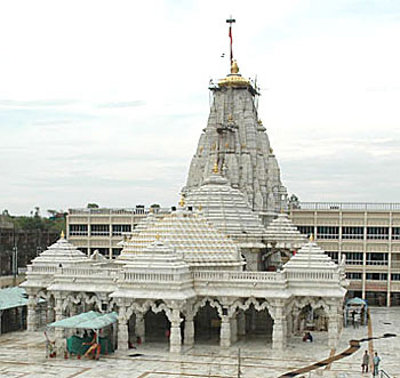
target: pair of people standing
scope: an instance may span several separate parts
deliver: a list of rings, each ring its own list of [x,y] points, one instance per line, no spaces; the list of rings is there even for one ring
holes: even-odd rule
[[[370,357],[367,350],[366,352],[365,350],[362,361],[362,373],[368,373]],[[377,353],[376,351],[372,361],[373,363],[373,376],[378,376],[379,372],[379,364],[381,360]]]

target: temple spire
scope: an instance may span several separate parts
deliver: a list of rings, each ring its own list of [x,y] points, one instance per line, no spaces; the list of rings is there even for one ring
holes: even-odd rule
[[[230,47],[230,63],[231,67],[233,63],[233,53],[232,44],[233,40],[232,33],[232,24],[236,22],[236,20],[232,18],[232,16],[230,16],[230,18],[225,21],[228,23],[229,23],[229,29]]]

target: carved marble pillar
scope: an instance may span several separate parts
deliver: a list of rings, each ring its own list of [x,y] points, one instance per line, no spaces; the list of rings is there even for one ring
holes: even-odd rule
[[[27,330],[30,331],[36,331],[38,328],[39,323],[38,312],[38,308],[37,299],[36,295],[30,294],[29,294],[27,306]]]
[[[335,347],[338,340],[339,333],[338,324],[338,314],[337,307],[335,306],[329,306],[331,307],[328,316],[328,344],[331,348]]]
[[[221,320],[220,337],[220,346],[226,348],[231,346],[231,326],[230,319],[227,315],[223,315]]]
[[[55,310],[53,306],[49,303],[47,306],[47,323],[51,323],[55,321]]]
[[[287,323],[285,314],[284,309],[282,304],[277,304],[274,309],[275,316],[274,317],[274,321],[272,337],[272,348],[274,349],[281,350],[285,348],[287,343]]]
[[[55,342],[56,350],[58,355],[62,354],[65,350],[65,333],[63,328],[55,328]],[[63,313],[63,301],[60,295],[55,298],[55,320],[58,321],[62,320],[64,318]]]
[[[185,319],[184,328],[184,342],[185,346],[190,346],[194,345],[194,326],[193,315],[187,315]]]
[[[244,311],[239,311],[237,315],[237,324],[238,336],[245,336],[246,334],[246,320]]]
[[[119,306],[118,321],[118,350],[123,351],[127,351],[129,347],[128,343],[129,341],[129,333],[127,316],[126,311],[126,307],[122,305],[123,306]]]
[[[236,315],[234,315],[231,319],[230,323],[231,327],[231,341],[232,343],[236,343],[238,338],[238,324]]]
[[[170,352],[173,353],[180,353],[181,351],[182,342],[180,324],[182,320],[180,316],[180,312],[179,309],[174,308],[176,309],[172,309],[170,316],[171,327],[170,332]]]
[[[142,313],[136,313],[135,326],[135,332],[137,337],[140,337],[142,344],[145,340],[145,327],[144,314]]]

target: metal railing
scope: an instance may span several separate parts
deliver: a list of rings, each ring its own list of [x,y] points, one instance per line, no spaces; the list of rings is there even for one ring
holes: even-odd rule
[[[68,212],[69,215],[145,215],[150,213],[150,211],[156,214],[165,214],[171,211],[169,208],[111,208],[77,208],[73,209],[69,209]]]
[[[352,210],[375,211],[373,210],[382,211],[387,211],[400,210],[400,203],[376,203],[354,202],[300,202],[298,205],[298,209],[303,210]]]
[[[379,371],[380,375],[378,376],[381,378],[385,377],[383,378],[391,378],[391,377],[385,370],[381,369]]]

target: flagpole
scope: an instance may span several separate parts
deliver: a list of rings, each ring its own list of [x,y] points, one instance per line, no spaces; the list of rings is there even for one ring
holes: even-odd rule
[[[233,42],[232,31],[232,24],[236,22],[236,20],[231,17],[233,16],[230,16],[230,18],[226,20],[226,23],[229,23],[229,35],[228,33],[230,40],[230,64],[232,67],[233,59],[233,50],[232,46]]]

